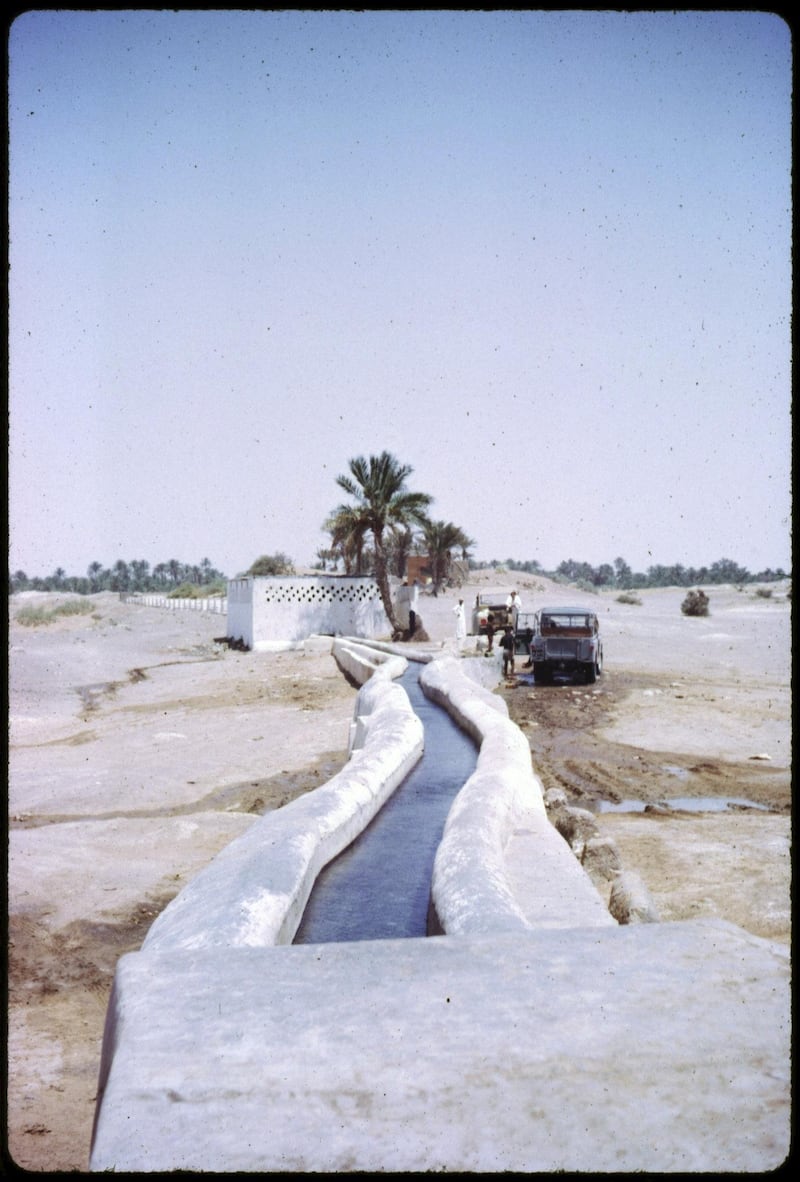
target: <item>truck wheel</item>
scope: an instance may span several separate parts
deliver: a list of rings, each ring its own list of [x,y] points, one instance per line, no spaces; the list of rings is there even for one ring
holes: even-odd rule
[[[542,662],[534,662],[533,665],[534,678],[537,683],[542,684],[548,684],[552,679],[552,673],[546,663]]]
[[[584,665],[584,676],[586,684],[595,684],[597,673],[597,668],[594,662]]]

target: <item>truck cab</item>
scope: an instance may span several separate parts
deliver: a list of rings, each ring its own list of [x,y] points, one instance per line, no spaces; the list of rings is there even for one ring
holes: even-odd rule
[[[560,607],[543,607],[534,614],[533,635],[530,644],[530,652],[535,681],[541,684],[551,683],[557,673],[579,675],[587,683],[594,683],[603,670],[603,652],[599,629],[599,621],[595,612],[585,607]]]

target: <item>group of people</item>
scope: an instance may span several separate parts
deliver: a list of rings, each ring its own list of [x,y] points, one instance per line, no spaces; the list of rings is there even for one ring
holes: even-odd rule
[[[517,620],[522,607],[521,596],[513,589],[506,599],[505,612],[489,613],[486,619],[486,633],[488,640],[486,655],[493,655],[495,634],[500,633],[498,647],[502,649],[503,671],[504,677],[515,672],[515,655]],[[415,578],[410,586],[406,579],[398,591],[397,600],[401,622],[406,616],[408,623],[405,639],[412,640],[419,624],[418,610],[419,581]],[[464,599],[460,598],[454,608],[457,647],[462,650],[468,631]]]
[[[506,601],[506,621],[502,622],[496,619],[493,613],[489,612],[486,621],[486,633],[488,640],[486,655],[491,655],[494,651],[494,638],[497,631],[502,629],[499,645],[502,650],[503,674],[507,676],[515,672],[515,653],[517,620],[522,607],[521,598],[516,590],[512,590]],[[456,637],[459,649],[463,646],[463,642],[466,636],[466,618],[463,598],[459,600],[453,610],[456,617]]]

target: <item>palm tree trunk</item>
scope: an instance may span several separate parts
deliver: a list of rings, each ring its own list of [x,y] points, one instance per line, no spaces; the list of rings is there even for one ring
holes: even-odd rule
[[[393,633],[402,631],[394,609],[388,576],[387,561],[382,538],[378,533],[374,533],[375,563],[375,573],[384,609],[391,626]]]

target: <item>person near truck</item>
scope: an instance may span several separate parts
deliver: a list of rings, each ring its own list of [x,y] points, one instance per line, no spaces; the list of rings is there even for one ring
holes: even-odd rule
[[[487,614],[485,623],[486,633],[488,640],[488,644],[486,652],[487,656],[493,653],[493,644],[495,632],[495,617],[491,611]]]
[[[463,646],[466,635],[466,620],[465,615],[464,600],[460,598],[457,605],[452,609],[456,618],[456,636],[457,646],[460,650]]]
[[[518,614],[522,608],[522,604],[521,599],[516,590],[512,590],[506,601],[506,606],[509,614],[511,626],[516,630]]]
[[[506,625],[500,643],[503,653],[503,675],[507,676],[514,673],[515,669],[515,637],[511,625]]]

